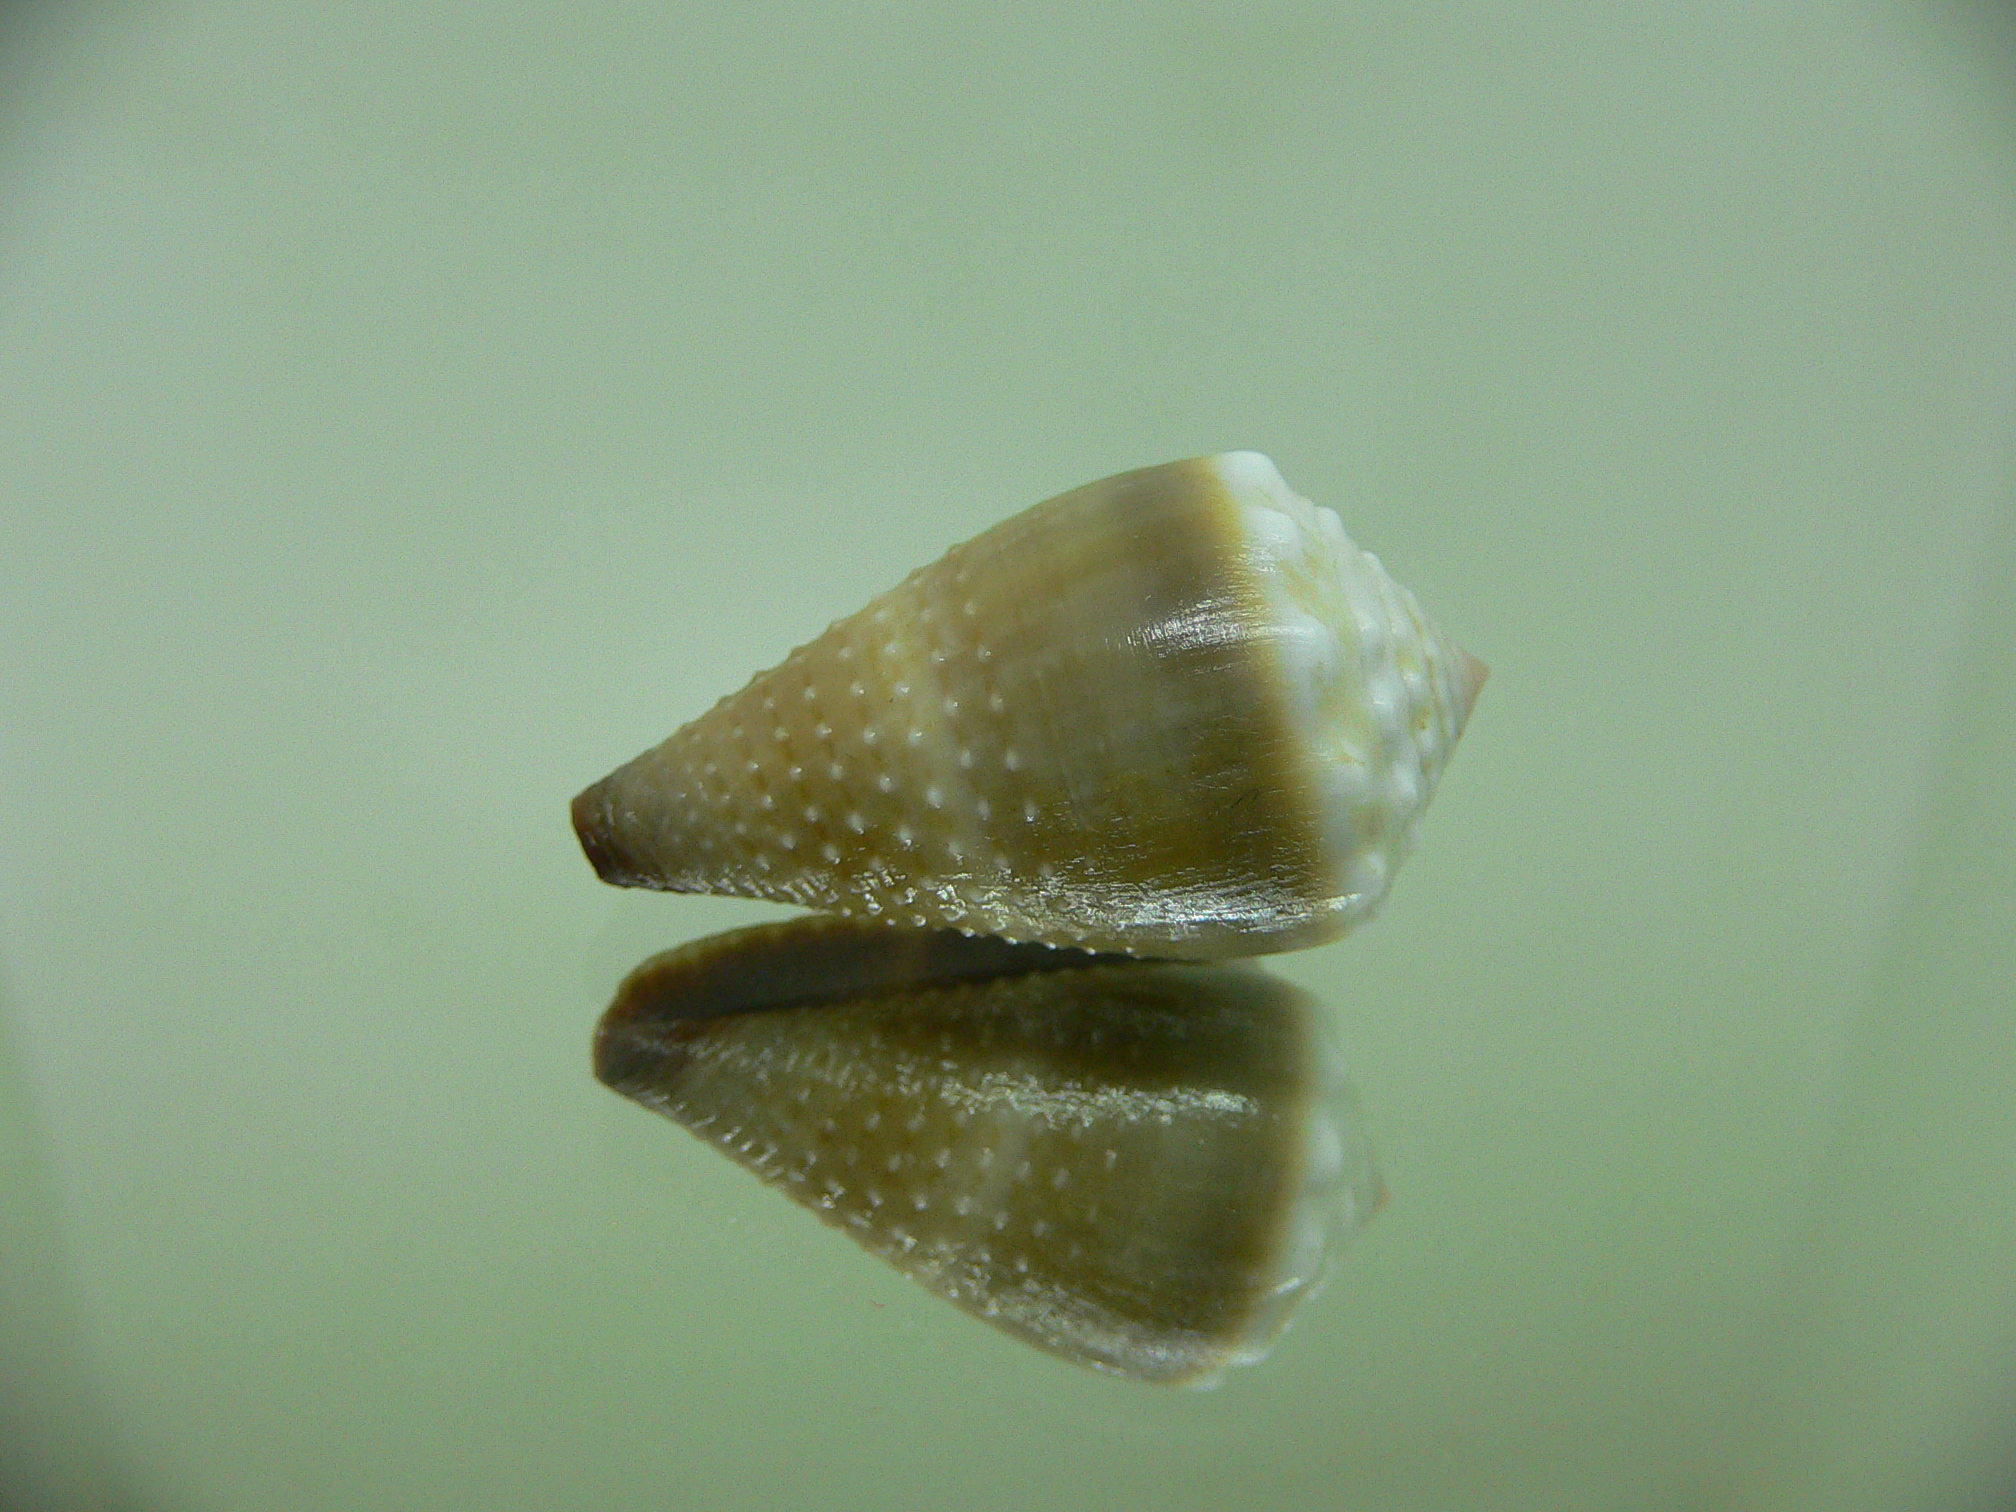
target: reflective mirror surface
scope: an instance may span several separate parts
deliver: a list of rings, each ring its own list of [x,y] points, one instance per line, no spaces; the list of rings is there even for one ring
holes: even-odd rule
[[[826,918],[738,931],[660,955],[631,973],[598,1028],[594,1066],[603,1083],[683,1125],[925,1287],[1013,1336],[1086,1366],[1159,1383],[1214,1384],[1224,1366],[1263,1359],[1290,1313],[1330,1278],[1342,1245],[1386,1200],[1322,1008],[1259,967],[1135,961]]]
[[[215,1512],[848,1509],[1856,1509],[1996,1505],[2016,1363],[2008,1173],[2016,1161],[2008,529],[2016,488],[2016,89],[2003,7],[1883,0],[1862,8],[1153,3],[1118,8],[25,1],[0,7],[0,940],[7,1379],[52,1383],[0,1401],[1,1502]],[[1377,921],[1264,969],[1325,1005],[1392,1197],[1266,1362],[1200,1394],[1080,1370],[974,1322],[592,1076],[586,1043],[627,973],[653,951],[788,916],[782,906],[601,887],[568,826],[567,799],[927,563],[1034,502],[1131,467],[1243,449],[1267,453],[1493,674]]]

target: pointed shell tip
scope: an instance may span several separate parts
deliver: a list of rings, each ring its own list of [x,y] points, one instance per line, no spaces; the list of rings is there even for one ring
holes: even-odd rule
[[[1466,724],[1476,699],[1489,677],[1490,670],[1487,664],[1469,653],[1458,649],[1457,695],[1459,700],[1458,713],[1458,727]]]
[[[573,799],[570,808],[572,825],[584,853],[599,878],[610,885],[623,886],[639,885],[641,879],[635,866],[621,844],[605,793],[607,779],[584,790]]]

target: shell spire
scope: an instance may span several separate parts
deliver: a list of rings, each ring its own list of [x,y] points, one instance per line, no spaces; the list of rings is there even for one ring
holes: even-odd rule
[[[1232,453],[1126,472],[1050,499],[953,549],[574,800],[574,826],[598,874],[611,884],[768,898],[864,918],[1141,955],[1212,959],[1300,948],[1338,936],[1382,902],[1486,675],[1344,531],[1336,515],[1296,495],[1264,455]]]

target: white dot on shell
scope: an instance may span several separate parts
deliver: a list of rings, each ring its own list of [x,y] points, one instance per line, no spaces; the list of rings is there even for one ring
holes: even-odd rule
[[[884,793],[889,793],[894,791],[896,784],[894,776],[888,773],[882,773],[877,778],[877,788]]]
[[[907,739],[909,744],[914,747],[920,745],[924,737],[923,729],[913,727],[909,732]]]
[[[830,779],[836,782],[842,780],[845,774],[845,769],[842,763],[835,761],[829,764],[828,771]]]
[[[958,756],[958,762],[962,769],[971,769],[974,765],[975,759],[974,754],[970,748],[962,748]]]
[[[983,821],[991,819],[991,803],[985,797],[977,798],[975,806],[977,817]]]
[[[1003,764],[1005,769],[1012,772],[1020,769],[1021,761],[1019,753],[1014,748],[1009,748],[1003,754]]]
[[[866,827],[864,817],[857,811],[849,813],[846,820],[848,827],[858,834],[865,833]]]
[[[999,714],[1004,711],[1006,702],[1005,697],[997,691],[989,695],[988,703],[991,712]]]
[[[830,864],[839,862],[841,854],[837,845],[829,841],[824,843],[821,848],[822,857]]]
[[[914,843],[914,832],[909,824],[899,824],[896,831],[896,837],[899,843],[907,847]]]
[[[1023,815],[1026,822],[1033,822],[1038,816],[1038,807],[1033,799],[1025,799],[1023,803]]]
[[[944,796],[941,789],[935,785],[926,788],[925,795],[925,800],[928,806],[934,809],[942,808],[944,804]]]
[[[861,733],[861,739],[863,744],[871,747],[875,745],[878,739],[878,732],[874,726],[870,725],[864,727]]]
[[[808,703],[816,701],[817,695],[816,687],[809,683],[802,688],[802,699]]]
[[[866,697],[866,688],[863,682],[857,680],[850,683],[850,693],[857,698]]]

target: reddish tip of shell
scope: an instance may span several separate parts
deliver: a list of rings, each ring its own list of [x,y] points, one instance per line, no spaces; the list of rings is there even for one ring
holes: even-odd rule
[[[607,792],[607,779],[589,787],[575,797],[570,808],[573,827],[585,855],[601,880],[615,886],[648,885],[623,843]]]
[[[1459,730],[1466,724],[1477,697],[1490,675],[1490,668],[1479,659],[1459,649],[1456,682],[1457,708],[1457,726]]]

